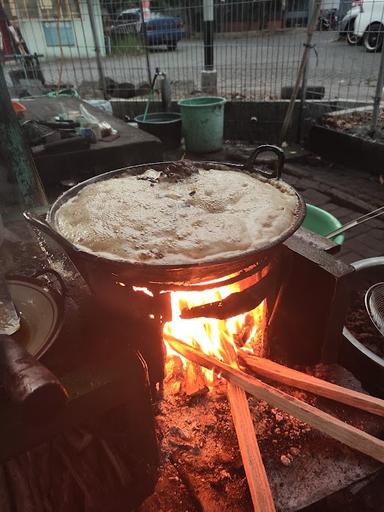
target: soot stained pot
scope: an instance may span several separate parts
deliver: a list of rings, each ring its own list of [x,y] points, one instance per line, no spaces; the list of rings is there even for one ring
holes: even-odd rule
[[[186,287],[195,289],[206,288],[202,283],[223,278],[230,275],[241,273],[253,266],[263,270],[263,274],[278,262],[281,244],[298,229],[305,216],[305,204],[301,197],[288,185],[284,184],[286,188],[295,193],[297,197],[297,208],[293,222],[281,235],[258,250],[247,251],[235,257],[222,258],[212,261],[193,264],[165,265],[113,260],[80,250],[58,232],[55,222],[55,214],[63,204],[73,197],[83,188],[92,183],[117,178],[123,175],[140,175],[149,168],[161,171],[169,162],[139,165],[106,173],[90,179],[73,187],[58,198],[52,206],[45,220],[35,217],[26,211],[25,217],[33,226],[47,234],[60,244],[88,283],[95,294],[107,301],[112,297],[116,298],[116,294],[126,299],[133,285],[144,286],[156,291]],[[201,168],[209,169],[245,171],[267,179],[280,179],[284,161],[284,153],[279,147],[266,145],[258,147],[244,165],[210,162],[193,162]],[[254,168],[255,159],[263,152],[274,152],[278,158],[276,169],[272,171],[264,171]]]

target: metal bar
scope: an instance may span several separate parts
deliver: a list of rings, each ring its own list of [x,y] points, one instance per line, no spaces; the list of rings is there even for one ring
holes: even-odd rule
[[[214,31],[213,26],[213,21],[204,21],[204,27],[203,25],[204,33],[204,70],[214,70],[214,54],[213,35]]]
[[[0,153],[5,157],[6,167],[10,170],[17,180],[19,190],[26,207],[34,207],[46,205],[48,204],[31,152],[24,139],[22,131],[12,105],[6,82],[2,63],[0,61]]]
[[[306,103],[307,86],[308,78],[308,72],[309,56],[307,62],[305,63],[302,80],[302,86],[301,97],[299,117],[298,130],[298,134],[297,136],[299,144],[302,140],[303,127],[305,111]],[[311,9],[313,9],[313,2],[310,2]],[[311,13],[312,17],[312,11],[308,11]]]
[[[214,48],[213,44],[214,24],[214,9],[213,0],[204,0],[203,7],[203,20],[204,18],[203,27],[204,49],[204,70],[214,70]]]
[[[90,22],[95,47],[96,59],[99,77],[100,86],[105,96],[106,94],[105,76],[104,75],[101,57],[101,53],[96,24],[94,11],[92,3],[92,0],[87,0],[87,4]]]
[[[151,84],[152,77],[151,76],[151,69],[149,55],[148,42],[146,26],[144,16],[143,2],[140,0],[139,3],[140,7],[140,11],[142,28],[144,39],[144,45],[146,61],[147,73],[148,84]]]

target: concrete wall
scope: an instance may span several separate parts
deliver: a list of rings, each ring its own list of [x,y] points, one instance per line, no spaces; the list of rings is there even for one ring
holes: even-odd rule
[[[77,18],[64,19],[61,21],[72,22],[74,34],[74,46],[62,46],[64,58],[95,57],[95,48],[89,17],[88,8],[85,1],[79,2],[81,17]],[[51,22],[57,20],[45,20],[44,19],[19,19],[19,26],[24,39],[26,42],[31,53],[43,54],[46,59],[61,57],[61,51],[59,46],[47,46],[43,25],[46,22]],[[94,10],[99,42],[102,55],[105,55],[105,47],[100,4],[100,0],[93,0]]]

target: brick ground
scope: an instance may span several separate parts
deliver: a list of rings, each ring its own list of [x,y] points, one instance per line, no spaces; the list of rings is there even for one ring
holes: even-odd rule
[[[326,164],[315,158],[307,157],[303,163],[287,163],[284,179],[295,187],[302,194],[306,201],[316,206],[323,208],[333,214],[344,224],[384,204],[384,187],[380,182],[380,177],[376,175]],[[348,263],[365,258],[384,255],[384,215],[354,228],[345,233],[345,241],[338,256]]]

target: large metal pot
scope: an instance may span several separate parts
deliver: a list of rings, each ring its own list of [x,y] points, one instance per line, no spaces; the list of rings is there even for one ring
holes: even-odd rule
[[[96,295],[110,296],[118,290],[121,294],[123,287],[132,289],[132,285],[148,287],[152,289],[169,289],[177,287],[196,285],[197,290],[200,283],[218,279],[240,272],[254,265],[264,268],[277,258],[279,253],[278,247],[296,231],[303,221],[305,214],[305,203],[297,193],[297,209],[294,220],[290,226],[276,239],[267,244],[259,250],[246,252],[236,257],[224,258],[198,264],[169,265],[155,264],[148,264],[133,262],[112,260],[89,253],[79,249],[59,233],[56,227],[55,216],[60,206],[73,197],[83,188],[88,185],[103,180],[107,180],[126,175],[139,175],[149,168],[160,170],[170,162],[160,163],[139,165],[102,174],[77,185],[67,191],[54,202],[45,220],[36,217],[26,212],[25,217],[33,226],[47,234],[61,245],[90,286]],[[226,164],[211,162],[195,162],[199,167],[220,169],[224,171],[229,169],[254,173],[263,179],[280,179],[284,161],[284,154],[282,150],[274,146],[259,146],[244,165]],[[275,152],[278,158],[276,169],[270,172],[258,170],[254,168],[255,159],[263,152]],[[287,189],[291,189],[290,185],[283,184]]]

